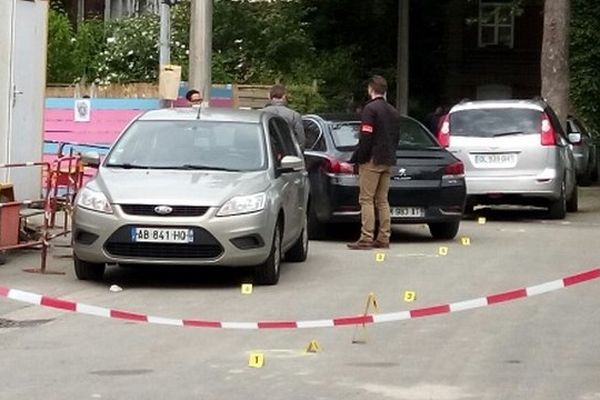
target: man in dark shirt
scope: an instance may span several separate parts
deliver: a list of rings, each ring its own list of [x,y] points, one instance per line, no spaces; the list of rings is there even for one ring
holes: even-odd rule
[[[383,98],[388,88],[386,80],[380,76],[374,76],[369,80],[368,91],[371,100],[366,104],[362,111],[359,141],[358,146],[349,162],[358,163],[360,189],[359,200],[361,208],[361,221],[362,225],[360,239],[356,242],[348,244],[349,249],[358,250],[377,248],[389,248],[391,232],[391,219],[388,199],[391,171],[391,167],[396,164],[396,151],[399,139],[400,113]],[[379,230],[375,238],[375,209],[377,209],[379,224]]]

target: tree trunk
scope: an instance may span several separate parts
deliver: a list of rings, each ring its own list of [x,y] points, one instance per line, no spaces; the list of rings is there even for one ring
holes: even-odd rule
[[[541,61],[542,95],[555,111],[564,127],[570,106],[569,95],[570,84],[569,71],[569,31],[570,9],[570,0],[545,0],[544,19],[544,29]]]

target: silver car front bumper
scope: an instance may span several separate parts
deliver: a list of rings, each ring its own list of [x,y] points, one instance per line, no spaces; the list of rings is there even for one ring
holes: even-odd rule
[[[256,213],[225,217],[216,217],[217,208],[211,208],[201,217],[177,217],[137,216],[125,214],[119,206],[113,206],[114,214],[105,214],[77,207],[73,218],[73,253],[80,259],[92,263],[186,265],[252,266],[264,263],[270,252],[276,218],[270,215],[267,209]],[[120,248],[125,250],[114,251],[111,245],[118,233],[133,227],[189,228],[201,234],[194,236],[203,237],[204,244],[198,243],[170,246],[166,244],[151,244],[147,255],[141,253],[137,243],[121,239]],[[196,252],[194,256],[186,257],[189,246],[202,246],[208,244],[212,245],[206,256],[198,257]],[[241,239],[248,245],[239,247],[239,242],[234,239]],[[132,252],[139,253],[134,256],[127,254]],[[232,240],[238,243],[237,247]]]

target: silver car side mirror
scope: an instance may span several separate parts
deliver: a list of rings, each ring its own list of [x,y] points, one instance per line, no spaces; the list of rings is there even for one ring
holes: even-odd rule
[[[279,168],[280,172],[288,172],[301,171],[304,167],[304,161],[298,157],[289,155],[282,158],[280,164]]]
[[[572,133],[568,134],[568,139],[571,144],[578,144],[582,141],[582,137],[581,133]]]
[[[81,155],[81,159],[84,165],[89,166],[94,168],[98,168],[101,162],[100,156],[99,153],[95,152],[86,152]]]

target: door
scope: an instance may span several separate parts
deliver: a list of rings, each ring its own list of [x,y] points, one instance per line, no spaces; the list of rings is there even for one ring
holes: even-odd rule
[[[3,161],[8,163],[37,162],[42,160],[43,154],[43,120],[46,67],[47,20],[48,2],[39,0],[16,0],[13,15],[12,70],[11,89],[9,105],[10,122],[8,132],[3,138],[4,143]],[[36,199],[40,197],[42,173],[41,168],[36,167],[10,168],[3,177],[14,184],[16,199]]]
[[[295,241],[301,233],[303,226],[303,219],[306,212],[305,206],[308,195],[306,186],[307,184],[307,175],[305,171],[287,172],[280,175],[278,179],[282,180],[285,188],[283,194],[283,206],[285,215],[284,246],[288,245]],[[272,147],[277,148],[281,158],[288,156],[302,157],[297,144],[293,139],[293,135],[287,122],[279,117],[273,117],[269,123],[269,127],[272,143]]]

